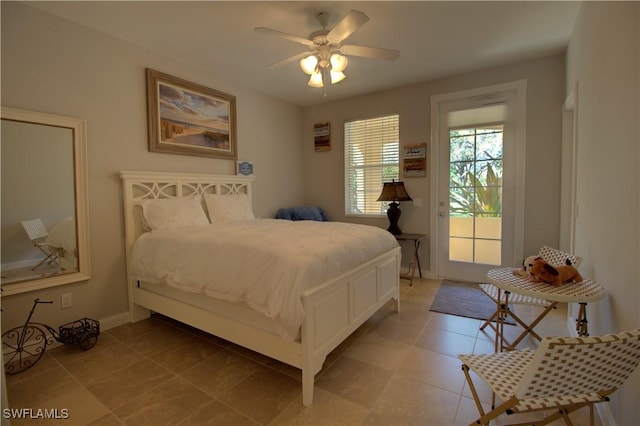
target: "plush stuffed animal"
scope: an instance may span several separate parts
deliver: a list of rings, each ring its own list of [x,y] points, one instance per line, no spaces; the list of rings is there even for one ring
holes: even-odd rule
[[[534,264],[530,271],[530,279],[535,282],[544,282],[549,284],[558,286],[570,282],[574,281],[578,283],[583,281],[583,277],[579,273],[576,268],[572,266],[570,261],[567,260],[565,265],[555,267],[549,264],[544,259],[538,257],[534,260]]]
[[[534,261],[538,256],[534,255],[533,256],[529,256],[524,259],[522,263],[522,267],[520,269],[516,269],[512,272],[516,275],[525,278],[530,276],[529,272],[534,265]]]
[[[557,282],[559,275],[558,271],[551,265],[549,265],[542,257],[537,257],[534,261],[532,266],[529,272],[529,276],[530,280],[537,283],[544,282],[550,284],[554,284]]]

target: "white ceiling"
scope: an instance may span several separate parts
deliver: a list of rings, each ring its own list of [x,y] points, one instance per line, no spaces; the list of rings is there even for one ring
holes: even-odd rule
[[[464,72],[546,56],[565,50],[580,4],[576,1],[498,1],[494,2],[476,1],[390,1],[287,2],[267,1],[195,1],[152,1],[64,2],[48,1],[26,3],[40,9],[87,26],[142,47],[209,70],[217,76],[248,86],[298,105],[306,106],[396,87],[404,86]],[[304,51],[306,47],[291,41],[257,33],[253,28],[263,26],[305,38],[320,27],[314,15],[321,11],[330,13],[329,28],[333,26],[352,8],[366,13],[370,19],[343,43],[400,50],[400,57],[392,62],[350,57],[345,80],[325,90],[306,86],[308,78],[295,62],[271,69],[267,66]]]

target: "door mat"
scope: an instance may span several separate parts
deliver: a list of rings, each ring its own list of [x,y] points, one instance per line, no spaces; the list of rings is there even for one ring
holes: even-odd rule
[[[496,309],[496,303],[487,296],[479,287],[477,283],[462,282],[446,280],[443,280],[434,301],[430,307],[430,311],[452,315],[483,320],[489,319]],[[504,322],[515,326],[515,322],[508,317]]]

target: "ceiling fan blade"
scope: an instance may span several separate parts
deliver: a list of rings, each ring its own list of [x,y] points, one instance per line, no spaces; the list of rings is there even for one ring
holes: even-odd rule
[[[257,27],[253,29],[257,32],[268,35],[275,36],[282,38],[302,44],[308,46],[314,46],[313,41],[300,37],[272,29],[264,27]]]
[[[283,60],[267,66],[266,68],[272,68],[298,61],[308,56],[314,52],[308,51],[307,52],[303,52]]]
[[[343,45],[340,50],[343,54],[347,55],[364,57],[368,58],[392,61],[398,58],[400,53],[398,50],[389,49],[381,48],[377,48],[353,45]]]
[[[357,29],[362,25],[369,21],[368,16],[362,12],[354,10],[351,10],[339,23],[330,30],[326,37],[332,43],[339,43],[348,37]]]

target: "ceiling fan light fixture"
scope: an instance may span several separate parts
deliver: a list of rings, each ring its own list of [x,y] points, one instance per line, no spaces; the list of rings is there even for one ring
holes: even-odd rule
[[[332,69],[331,71],[330,69],[331,84],[335,84],[345,79],[346,75],[341,71],[336,71]]]
[[[308,83],[309,86],[314,87],[320,88],[324,86],[323,81],[322,75],[320,71],[316,71],[312,73]]]
[[[298,61],[303,72],[310,76],[307,84],[312,87],[322,88],[329,84],[335,84],[347,78],[344,72],[348,65],[348,60],[346,55],[392,61],[399,56],[398,50],[352,45],[343,46],[342,42],[351,36],[355,31],[369,20],[368,16],[363,12],[351,9],[333,28],[328,29],[329,14],[325,12],[319,12],[316,16],[323,29],[312,32],[306,39],[301,37],[265,27],[257,27],[253,29],[258,32],[283,38],[306,46],[309,50],[295,55],[271,65],[267,68],[269,68]]]
[[[314,55],[312,54],[300,60],[300,66],[303,71],[304,72],[309,75],[312,75],[316,70],[318,63],[318,58]]]
[[[334,53],[331,57],[330,59],[332,71],[341,72],[345,70],[348,64],[348,60],[346,56],[336,53]]]

